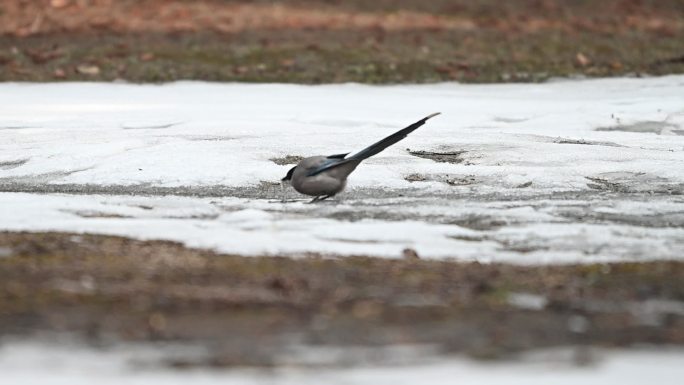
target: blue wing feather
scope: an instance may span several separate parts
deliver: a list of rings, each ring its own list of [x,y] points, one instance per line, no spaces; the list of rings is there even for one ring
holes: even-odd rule
[[[409,134],[426,123],[427,120],[439,114],[440,113],[434,113],[383,139],[366,148],[346,159],[344,158],[350,153],[344,154],[337,154],[328,156],[325,162],[315,168],[311,169],[307,174],[308,177],[314,176],[322,172],[341,165],[351,162],[360,162],[365,159],[379,153],[388,147],[398,142],[403,139]]]
[[[355,160],[335,158],[328,158],[324,163],[315,168],[308,170],[307,177],[314,176],[322,172],[340,165],[348,163]]]

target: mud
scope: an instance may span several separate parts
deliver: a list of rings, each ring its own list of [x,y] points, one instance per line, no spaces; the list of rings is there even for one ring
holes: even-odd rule
[[[303,156],[295,155],[288,155],[283,157],[270,159],[272,162],[278,165],[295,165],[299,163],[300,161],[304,159],[304,157]]]
[[[645,343],[653,344],[684,345],[684,263],[664,262],[545,267],[524,267],[507,265],[426,261],[416,256],[401,261],[360,257],[332,258],[308,255],[294,259],[275,257],[250,258],[189,249],[173,242],[145,242],[116,237],[47,233],[0,233],[0,327],[2,337],[70,332],[88,343],[103,345],[117,341],[178,342],[205,347],[208,353],[200,358],[182,355],[167,363],[173,367],[212,366],[271,366],[276,358],[297,346],[336,347],[378,347],[399,344],[429,344],[442,353],[465,353],[478,358],[499,358],[525,349],[565,345],[622,346]],[[584,328],[574,328],[580,319]],[[529,298],[536,299],[531,308]]]
[[[659,194],[680,195],[684,194],[684,184],[678,182],[674,182],[662,177],[653,174],[629,172],[608,172],[585,178],[591,182],[586,184],[591,189],[621,193],[642,193]]]
[[[408,149],[406,150],[412,155],[418,157],[432,160],[436,162],[445,163],[451,163],[456,164],[463,163],[465,160],[463,156],[466,152],[466,151],[437,152],[425,151],[412,151]]]

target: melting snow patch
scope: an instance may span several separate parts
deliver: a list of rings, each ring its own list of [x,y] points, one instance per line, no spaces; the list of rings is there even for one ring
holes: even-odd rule
[[[160,86],[86,83],[34,84],[0,84],[0,192],[0,230],[89,232],[181,241],[189,245],[251,255],[313,252],[338,255],[361,254],[400,258],[403,249],[412,249],[423,258],[457,258],[463,260],[552,263],[660,259],[681,259],[684,254],[684,200],[684,136],[676,134],[684,128],[684,75],[642,79],[612,79],[554,82],[543,84],[470,85],[448,84],[391,86],[339,85],[318,86],[225,84],[182,82]],[[301,156],[354,152],[436,110],[443,113],[399,143],[361,165],[349,179],[347,191],[335,198],[342,201],[308,205],[290,189],[283,194],[279,181]]]
[[[266,369],[249,369],[239,368],[230,370],[204,369],[184,370],[172,369],[162,364],[176,357],[201,357],[205,352],[185,346],[169,345],[125,345],[104,349],[98,349],[54,343],[4,341],[0,350],[1,384],[114,384],[271,384],[275,385],[342,384],[408,384],[429,383],[434,385],[459,383],[491,385],[504,384],[563,384],[641,385],[645,383],[656,383],[662,385],[678,385],[684,376],[684,367],[680,364],[684,355],[681,350],[636,350],[628,351],[612,350],[560,349],[537,351],[524,354],[513,361],[482,362],[458,357],[435,357],[406,363],[406,358],[416,358],[415,352],[399,347],[393,356],[399,361],[376,365],[354,365],[350,367],[340,367],[339,354],[314,349],[308,352],[306,347],[294,353],[305,362],[292,362],[292,357],[284,361],[284,366]],[[347,349],[358,354],[364,350]],[[417,352],[424,354],[426,350],[418,348]]]

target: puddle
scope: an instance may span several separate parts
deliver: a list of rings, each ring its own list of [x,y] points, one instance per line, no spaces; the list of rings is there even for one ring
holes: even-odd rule
[[[460,241],[471,242],[481,242],[489,240],[489,238],[485,236],[481,236],[461,235],[449,235],[448,238]]]
[[[530,118],[517,118],[499,117],[495,117],[492,119],[496,122],[505,123],[521,123],[530,120]]]
[[[124,129],[132,129],[130,130],[137,129],[164,129],[183,124],[183,122],[175,122],[171,123],[157,124],[148,125],[126,124],[120,125]]]
[[[540,251],[549,251],[551,247],[538,244],[534,244],[534,240],[513,241],[509,240],[497,240],[502,246],[501,250],[514,252],[522,254],[526,254],[535,252]]]
[[[420,174],[409,174],[404,177],[404,181],[405,180],[409,182],[419,182],[426,181],[430,180],[428,176]]]
[[[673,195],[679,195],[684,194],[684,184],[673,182],[666,178],[651,174],[625,171],[626,172],[611,172],[599,174],[591,177],[584,177],[592,182],[587,184],[588,187],[595,190],[623,193],[663,193]]]
[[[183,136],[168,136],[174,138],[181,138],[190,141],[227,141],[239,139],[235,137],[225,136],[203,135],[185,135]]]
[[[31,158],[27,158],[25,159],[21,159],[13,161],[10,161],[0,162],[0,169],[4,170],[8,170],[16,168],[21,166],[27,163],[30,159]]]
[[[475,176],[474,175],[470,175],[455,177],[450,177],[447,175],[445,180],[443,181],[447,184],[453,186],[463,186],[476,184],[478,182]]]
[[[438,152],[422,151],[412,151],[409,149],[406,150],[413,156],[432,160],[436,162],[443,163],[449,163],[456,164],[463,163],[465,159],[464,160],[463,156],[467,151]]]
[[[133,218],[132,216],[128,216],[114,213],[110,213],[98,211],[74,210],[59,210],[66,213],[73,214],[82,218],[122,218],[120,219],[127,218]]]
[[[554,140],[554,143],[561,144],[587,145],[605,146],[616,147],[627,147],[616,143],[605,141],[593,141],[581,139],[558,138]]]
[[[399,240],[401,239],[393,240],[385,240],[363,239],[340,238],[338,237],[318,237],[318,239],[334,242],[339,242],[357,244],[369,244],[392,243],[398,243],[400,244],[405,242],[405,240]]]
[[[90,167],[86,168],[78,169],[67,171],[58,171],[46,173],[31,175],[24,175],[13,177],[8,177],[0,178],[0,184],[22,183],[26,184],[37,185],[41,185],[51,181],[66,177],[79,172],[85,171],[90,169]]]
[[[444,183],[451,186],[463,186],[476,184],[479,182],[474,175],[452,176],[445,174],[433,174],[427,175],[414,173],[414,174],[405,175],[404,180],[412,183],[415,182],[434,181]]]
[[[504,226],[508,225],[508,222],[502,219],[484,215],[479,215],[473,214],[458,218],[452,219],[447,222],[447,224],[455,225],[473,230],[483,231],[488,230],[493,230],[498,229]]]
[[[554,214],[573,221],[588,223],[609,223],[656,228],[684,228],[684,212],[680,213],[661,213],[649,215],[641,214],[637,215],[626,213],[596,212],[589,209],[582,210],[560,210]]]
[[[665,129],[672,128],[678,128],[678,126],[674,124],[666,122],[660,121],[643,121],[630,124],[621,125],[605,127],[600,127],[595,130],[598,131],[620,131],[638,133],[649,133],[662,134]],[[674,130],[670,132],[680,131],[678,130]]]

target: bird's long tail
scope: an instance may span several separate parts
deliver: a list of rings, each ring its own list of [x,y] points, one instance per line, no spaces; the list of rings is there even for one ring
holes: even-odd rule
[[[387,137],[356,153],[345,158],[345,160],[356,160],[361,161],[377,154],[381,152],[388,147],[402,140],[409,134],[426,123],[427,120],[441,113],[437,112],[430,115]]]

